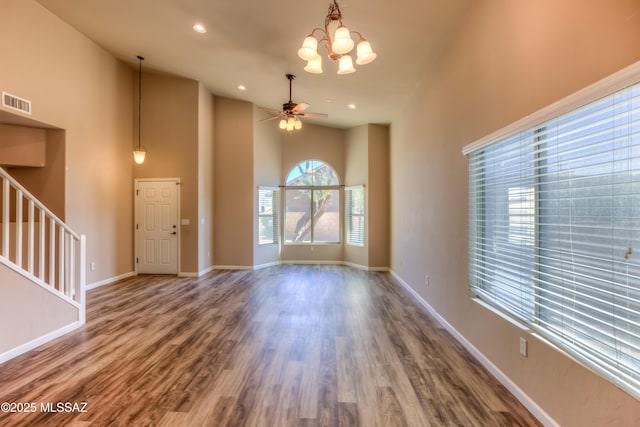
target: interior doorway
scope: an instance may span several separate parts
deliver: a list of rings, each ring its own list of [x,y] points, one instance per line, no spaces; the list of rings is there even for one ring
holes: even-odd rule
[[[178,252],[180,236],[180,227],[178,226],[180,193],[179,195],[180,182],[179,178],[161,178],[157,179],[135,179],[135,222],[134,226],[135,238],[135,264],[136,272],[140,274],[178,274],[179,256]]]

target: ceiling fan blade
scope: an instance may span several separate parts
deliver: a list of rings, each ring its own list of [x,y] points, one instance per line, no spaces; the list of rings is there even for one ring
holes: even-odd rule
[[[275,114],[280,114],[281,111],[279,110],[274,109],[270,108],[262,107],[258,107],[258,109],[262,111],[266,111]]]
[[[259,122],[269,121],[273,120],[278,119],[280,118],[280,114],[277,114],[277,115],[263,119],[259,120]]]
[[[328,114],[324,113],[314,113],[310,112],[308,113],[303,113],[299,114],[299,116],[307,118],[328,118]]]
[[[307,109],[309,106],[309,104],[303,103],[298,103],[300,104],[296,104],[294,108],[293,106],[292,112],[296,113],[300,113]]]

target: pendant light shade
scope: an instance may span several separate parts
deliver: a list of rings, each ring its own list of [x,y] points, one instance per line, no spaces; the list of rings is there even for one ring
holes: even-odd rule
[[[340,58],[339,63],[339,68],[337,72],[338,75],[348,74],[352,73],[356,71],[354,67],[353,68],[353,64],[351,56],[345,55]]]
[[[319,56],[317,50],[317,41],[315,37],[309,36],[304,39],[302,46],[298,51],[298,55],[302,60],[310,61]]]
[[[341,26],[336,30],[332,47],[333,52],[343,55],[351,51],[354,46],[354,42],[347,27]]]
[[[136,148],[133,152],[133,154],[134,160],[136,164],[143,164],[145,160],[146,155],[146,151],[143,147],[139,146],[141,147],[136,147]]]
[[[360,65],[364,65],[370,63],[375,59],[377,55],[372,50],[371,46],[369,42],[363,38],[359,42],[357,46],[357,55],[356,64]]]
[[[283,118],[283,119],[280,120],[279,124],[279,128],[283,130],[286,129],[287,125],[287,120]]]
[[[143,164],[145,160],[146,154],[146,150],[141,144],[141,127],[142,85],[142,61],[145,59],[141,56],[137,56],[139,61],[138,90],[138,145],[134,148],[133,153],[134,160],[136,164]]]
[[[315,73],[317,74],[322,73],[322,58],[319,54],[315,59],[311,59],[304,68],[304,70],[311,73]]]

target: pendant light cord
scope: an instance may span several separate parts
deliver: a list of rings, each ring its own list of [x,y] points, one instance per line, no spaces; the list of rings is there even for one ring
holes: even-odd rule
[[[142,69],[141,71],[142,61],[145,59],[141,56],[136,56],[139,60],[139,83],[138,81],[139,86],[138,109],[138,149],[142,148],[141,147],[141,107],[142,89],[141,85],[142,81]]]

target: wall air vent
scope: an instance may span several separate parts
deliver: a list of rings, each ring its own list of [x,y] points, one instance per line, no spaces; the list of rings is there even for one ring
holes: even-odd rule
[[[2,94],[2,106],[7,108],[21,112],[26,114],[31,115],[31,101],[24,99],[20,98],[16,96],[3,91]]]

